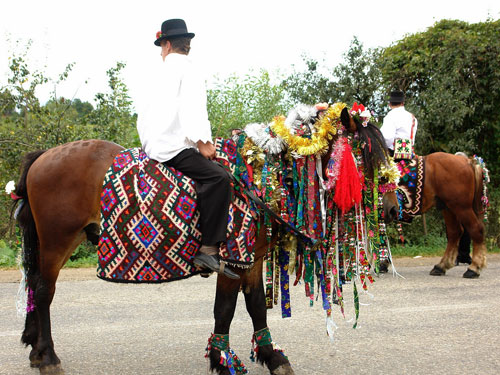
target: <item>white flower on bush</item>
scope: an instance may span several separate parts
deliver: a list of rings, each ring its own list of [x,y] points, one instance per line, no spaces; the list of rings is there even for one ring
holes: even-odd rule
[[[15,182],[11,180],[7,183],[5,188],[5,192],[10,195],[11,193],[15,191]]]

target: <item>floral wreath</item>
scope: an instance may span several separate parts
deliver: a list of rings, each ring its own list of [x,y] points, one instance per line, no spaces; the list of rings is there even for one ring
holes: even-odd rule
[[[371,120],[372,116],[371,112],[366,108],[363,104],[355,102],[352,107],[350,111],[351,116],[356,118],[357,119],[361,122],[363,127],[367,127],[369,121]]]
[[[305,156],[326,152],[328,148],[328,142],[334,134],[342,133],[343,126],[340,121],[340,114],[342,109],[346,107],[346,103],[336,103],[332,106],[328,106],[323,103],[317,105],[316,108],[320,114],[320,118],[315,124],[316,132],[312,134],[310,138],[302,137],[298,135],[292,134],[291,130],[285,125],[285,116],[276,116],[270,126],[271,130],[285,141],[290,149],[300,155]]]
[[[379,175],[379,179],[383,179],[388,182],[379,185],[379,192],[384,193],[397,190],[400,178],[400,173],[399,169],[397,165],[392,158],[388,158],[388,164],[384,165],[380,167],[378,175]]]

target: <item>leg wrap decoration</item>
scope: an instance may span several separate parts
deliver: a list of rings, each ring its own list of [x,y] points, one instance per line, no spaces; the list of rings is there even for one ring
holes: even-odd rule
[[[250,358],[252,362],[255,362],[259,351],[259,347],[268,345],[272,345],[273,351],[279,353],[288,359],[281,348],[274,342],[272,340],[269,328],[266,327],[256,332],[255,332],[252,338],[252,349],[250,353]]]
[[[208,358],[210,353],[211,349],[214,349],[220,351],[220,365],[221,365],[229,369],[231,375],[247,374],[248,373],[243,363],[239,358],[229,346],[229,334],[214,334],[212,333],[207,345],[205,357]]]

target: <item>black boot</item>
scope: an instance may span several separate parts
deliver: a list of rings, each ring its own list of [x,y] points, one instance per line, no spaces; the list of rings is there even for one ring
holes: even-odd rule
[[[194,259],[194,264],[201,268],[207,268],[213,271],[218,273],[222,273],[229,278],[234,279],[238,279],[241,277],[229,268],[223,265],[222,267],[217,255],[210,255],[198,252]]]

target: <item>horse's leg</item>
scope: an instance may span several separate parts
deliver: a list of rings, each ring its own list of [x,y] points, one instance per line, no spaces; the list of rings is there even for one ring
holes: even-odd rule
[[[447,246],[444,254],[439,263],[431,270],[430,275],[437,276],[444,275],[446,271],[454,266],[458,251],[458,243],[463,231],[462,227],[459,222],[456,215],[447,208],[442,211],[445,222],[446,227],[447,239]]]
[[[229,369],[221,364],[221,350],[227,351],[229,348],[229,331],[232,320],[233,319],[240,287],[240,280],[229,279],[223,275],[218,275],[217,282],[216,298],[214,308],[214,316],[215,320],[214,333],[218,338],[223,336],[227,338],[227,347],[222,347],[225,345],[219,345],[216,347],[212,342],[210,352],[208,353],[210,360],[210,369],[222,375],[229,375],[230,373]]]
[[[253,324],[254,332],[264,332],[268,333],[267,320],[267,312],[262,272],[263,270],[263,258],[260,258],[244,279],[244,293],[247,311],[251,317]],[[276,375],[290,375],[294,373],[287,358],[281,352],[273,350],[273,345],[266,342],[263,346],[258,345],[258,340],[256,340],[257,349],[257,361],[267,366],[271,374]]]
[[[463,276],[466,278],[475,278],[479,277],[481,269],[483,269],[486,265],[486,249],[484,231],[484,225],[481,218],[476,215],[474,211],[471,209],[462,214],[460,217],[461,222],[469,234],[473,242],[472,261],[468,269]]]
[[[40,367],[40,372],[50,374],[61,374],[62,370],[59,359],[55,352],[51,331],[50,306],[54,296],[56,287],[56,283],[60,270],[69,258],[76,247],[80,243],[85,236],[81,233],[75,234],[71,236],[62,232],[55,233],[54,230],[48,232],[40,230],[42,235],[40,239],[39,258],[39,274],[33,286],[33,297],[38,329],[38,337],[36,343],[30,355],[30,359],[32,366]],[[43,228],[44,224],[39,226]],[[50,232],[50,236],[46,235]]]

